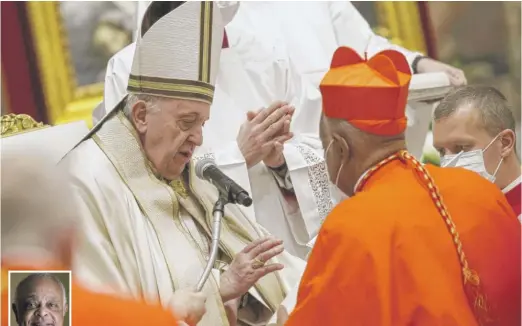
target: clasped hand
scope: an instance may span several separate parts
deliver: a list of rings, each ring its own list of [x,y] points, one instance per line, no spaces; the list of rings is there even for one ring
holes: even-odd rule
[[[290,124],[295,108],[284,102],[275,102],[267,108],[264,108],[256,112],[249,111],[247,114],[247,121],[241,125],[238,135],[237,140],[239,148],[245,159],[248,169],[262,161],[268,166],[274,168],[284,164],[283,149],[283,144],[294,136],[290,131]]]
[[[284,268],[283,264],[275,263],[266,264],[269,260],[283,252],[284,248],[281,241],[271,237],[265,237],[256,240],[251,243],[235,256],[228,269],[221,275],[220,282],[220,294],[224,303],[225,302],[239,298],[244,294],[261,278],[270,273],[280,270]]]
[[[170,306],[175,314],[181,321],[190,326],[195,326],[202,318],[206,311],[205,303],[206,301],[206,295],[201,292],[195,292],[191,290],[185,289],[180,289],[175,291],[170,301]]]
[[[430,58],[423,58],[418,62],[417,66],[417,70],[419,73],[444,72],[448,77],[452,86],[462,86],[467,84],[467,80],[463,71],[462,70],[452,66]]]

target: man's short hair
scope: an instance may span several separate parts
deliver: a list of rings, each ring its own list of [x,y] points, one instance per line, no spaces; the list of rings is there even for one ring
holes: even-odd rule
[[[50,273],[34,273],[29,275],[25,278],[17,285],[15,295],[15,304],[17,303],[19,299],[20,291],[22,288],[27,286],[35,281],[45,279],[53,281],[59,285],[62,291],[63,295],[64,305],[67,304],[67,296],[65,288],[62,282],[54,275]]]
[[[468,85],[456,89],[449,93],[440,103],[436,108],[433,117],[435,122],[451,116],[459,109],[466,106],[469,106],[478,111],[482,123],[482,127],[493,137],[494,137],[504,130],[509,129],[515,132],[516,124],[514,116],[506,98],[502,93],[493,87],[476,85]]]

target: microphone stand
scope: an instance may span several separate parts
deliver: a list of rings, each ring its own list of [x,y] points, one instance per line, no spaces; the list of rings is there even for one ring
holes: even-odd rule
[[[230,191],[227,193],[220,192],[218,200],[215,203],[213,209],[212,234],[210,254],[209,259],[196,287],[196,291],[199,292],[201,291],[209,276],[213,268],[218,255],[219,249],[219,244],[221,229],[221,225],[222,219],[224,215],[224,209],[226,204],[231,203],[236,203]]]

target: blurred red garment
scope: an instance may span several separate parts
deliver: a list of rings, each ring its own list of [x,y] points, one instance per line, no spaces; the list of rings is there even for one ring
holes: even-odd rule
[[[479,325],[464,291],[462,271],[454,241],[443,218],[433,202],[428,188],[411,166],[396,158],[384,165],[371,176],[360,192],[338,205],[326,219],[313,249],[300,285],[296,306],[285,326],[340,325],[370,325],[389,326],[412,325]],[[434,180],[455,224],[470,268],[477,272],[490,306],[488,312],[491,322],[482,325],[521,326],[521,246],[521,228],[504,196],[495,185],[473,172],[460,169],[430,167],[426,168]]]
[[[140,301],[123,299],[104,294],[94,293],[82,287],[77,284],[73,283],[70,289],[71,297],[72,297],[70,311],[72,318],[72,325],[77,326],[87,325],[108,326],[141,326],[146,325],[163,326],[178,326],[178,323],[173,314],[167,311],[159,305],[150,305]],[[9,266],[2,263],[2,277],[1,281],[2,291],[2,326],[8,326],[8,317],[11,311],[11,298],[8,297],[8,270],[35,270],[34,267],[30,268],[19,266]],[[42,268],[39,270],[65,270],[62,268]]]

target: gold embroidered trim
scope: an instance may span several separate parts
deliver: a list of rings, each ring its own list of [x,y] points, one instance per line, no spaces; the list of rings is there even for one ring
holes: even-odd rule
[[[201,34],[200,41],[199,76],[199,80],[208,83],[210,82],[211,58],[212,34],[213,3],[209,1],[205,1],[201,3]]]
[[[211,104],[214,96],[214,86],[205,82],[190,80],[175,79],[130,75],[127,88],[129,92],[143,93],[153,95],[193,100],[199,100]]]
[[[183,198],[186,199],[189,195],[187,190],[182,180],[173,180],[175,181],[171,181],[169,184],[176,193],[177,194]]]

